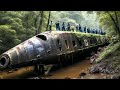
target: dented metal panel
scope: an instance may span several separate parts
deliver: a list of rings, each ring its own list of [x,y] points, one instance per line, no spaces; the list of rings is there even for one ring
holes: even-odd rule
[[[43,41],[36,37],[33,38],[31,38],[30,41],[32,41],[34,49],[34,58],[33,59],[41,57],[39,58],[42,58],[46,56],[45,51],[44,44],[40,42],[42,42]]]
[[[77,36],[73,34],[71,34],[72,36],[72,44],[75,51],[77,51],[80,47],[80,46]]]

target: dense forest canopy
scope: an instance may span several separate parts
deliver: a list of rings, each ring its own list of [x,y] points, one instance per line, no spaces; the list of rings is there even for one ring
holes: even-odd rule
[[[107,12],[103,11],[66,11],[0,11],[0,54],[11,48],[24,41],[38,33],[48,30],[49,30],[48,25],[50,21],[53,21],[53,26],[52,30],[56,30],[55,27],[55,23],[58,21],[60,21],[60,23],[65,22],[65,26],[68,22],[71,22],[75,24],[73,25],[81,24],[82,27],[93,28],[97,29],[101,28],[107,32],[107,35],[111,36],[114,35],[119,35],[119,28],[120,12],[118,11],[114,12],[116,11]]]

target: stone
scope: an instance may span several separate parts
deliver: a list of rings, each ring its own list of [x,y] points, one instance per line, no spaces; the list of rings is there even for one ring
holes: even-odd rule
[[[71,79],[69,77],[65,77],[65,79]]]
[[[81,72],[79,76],[85,76],[87,74],[83,72],[82,73]]]

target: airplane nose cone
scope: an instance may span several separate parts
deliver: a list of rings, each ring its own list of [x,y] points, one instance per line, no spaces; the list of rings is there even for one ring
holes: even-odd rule
[[[0,70],[4,69],[8,66],[9,60],[10,59],[6,57],[6,56],[1,56],[0,59]]]

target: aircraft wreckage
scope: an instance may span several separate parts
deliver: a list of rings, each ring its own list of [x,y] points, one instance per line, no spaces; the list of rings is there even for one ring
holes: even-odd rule
[[[81,58],[80,55],[84,53],[82,52],[90,53],[86,51],[90,50],[89,49],[97,47],[105,44],[108,43],[108,40],[105,35],[93,34],[89,34],[76,32],[64,31],[48,31],[41,33],[23,42],[18,45],[7,51],[1,55],[0,56],[0,70],[3,70],[9,68],[16,68],[28,66],[39,65],[44,65],[61,63],[70,62],[75,62],[69,58],[76,58],[76,57],[80,59]]]

